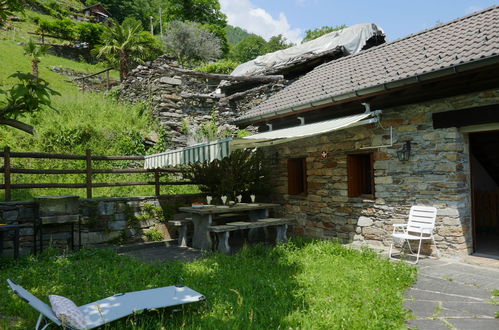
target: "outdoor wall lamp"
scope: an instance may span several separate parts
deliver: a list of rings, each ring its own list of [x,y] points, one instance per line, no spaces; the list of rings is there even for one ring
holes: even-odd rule
[[[397,156],[400,161],[408,161],[410,156],[411,147],[411,143],[410,141],[406,141],[402,148],[403,149],[398,150],[397,152]]]

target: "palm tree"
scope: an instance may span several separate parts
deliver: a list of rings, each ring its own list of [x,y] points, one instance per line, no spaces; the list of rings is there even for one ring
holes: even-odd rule
[[[49,48],[51,47],[47,45],[39,45],[35,43],[31,38],[28,43],[24,46],[24,55],[30,56],[31,57],[32,65],[32,74],[36,77],[38,78],[39,74],[38,64],[40,63],[40,58],[44,56]]]
[[[104,44],[95,49],[98,58],[106,58],[110,63],[119,64],[120,80],[123,81],[127,76],[132,63],[142,63],[144,59],[149,55],[149,44],[147,38],[144,37],[144,33],[140,24],[119,24],[115,21],[112,26],[105,29],[102,38]]]

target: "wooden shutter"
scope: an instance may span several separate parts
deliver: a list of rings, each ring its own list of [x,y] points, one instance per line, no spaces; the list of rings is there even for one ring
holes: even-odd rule
[[[298,189],[299,183],[296,179],[296,176],[298,172],[298,167],[296,161],[293,159],[288,159],[288,194],[293,195],[297,194],[299,193]]]
[[[362,169],[360,165],[359,159],[353,155],[347,155],[347,170],[348,192],[348,197],[356,197],[361,195],[361,173]]]
[[[293,195],[301,194],[302,193],[306,193],[307,189],[306,163],[304,158],[297,159],[288,159],[287,165],[288,169],[288,194]]]

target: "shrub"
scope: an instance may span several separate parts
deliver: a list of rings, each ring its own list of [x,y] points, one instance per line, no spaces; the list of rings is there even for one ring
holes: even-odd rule
[[[162,241],[164,238],[162,233],[158,230],[154,228],[144,232],[144,234],[148,241]]]
[[[76,25],[74,29],[75,38],[82,42],[86,42],[91,45],[93,45],[101,43],[101,37],[105,27],[100,23],[88,23],[84,22]]]
[[[240,63],[236,61],[227,59],[223,59],[223,60],[208,64],[197,67],[195,70],[203,72],[213,73],[224,74],[230,74]]]
[[[209,162],[191,164],[184,172],[184,176],[194,182],[201,183],[201,190],[212,195],[228,195],[232,201],[235,197],[240,194],[245,195],[256,194],[263,196],[270,194],[271,186],[268,179],[270,171],[269,164],[262,150],[255,151],[247,149],[242,150],[240,149],[232,152],[228,157],[208,163]]]
[[[70,19],[66,18],[65,19],[49,21],[47,20],[40,20],[39,25],[38,32],[43,32],[41,33],[49,34],[66,39],[73,40],[75,36],[75,28],[76,24]]]

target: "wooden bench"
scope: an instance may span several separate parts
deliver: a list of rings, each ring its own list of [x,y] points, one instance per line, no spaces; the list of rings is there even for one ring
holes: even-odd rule
[[[180,247],[187,247],[187,228],[190,223],[192,223],[192,219],[190,218],[186,218],[182,219],[172,220],[168,221],[168,224],[175,227],[178,227],[178,236],[177,240]]]
[[[268,218],[264,219],[260,219],[256,221],[249,222],[241,221],[227,223],[226,225],[215,225],[209,227],[209,231],[214,233],[217,235],[218,241],[217,250],[228,255],[230,253],[229,236],[231,231],[247,229],[265,228],[275,226],[276,228],[276,243],[285,242],[287,241],[286,233],[288,225],[293,220],[278,218]],[[268,232],[266,229],[265,232],[266,237],[268,240]]]

